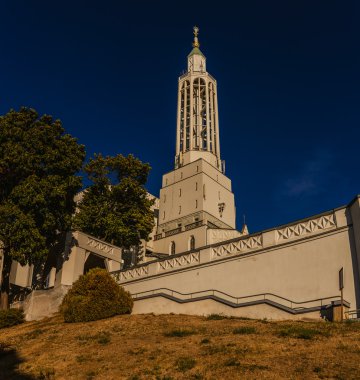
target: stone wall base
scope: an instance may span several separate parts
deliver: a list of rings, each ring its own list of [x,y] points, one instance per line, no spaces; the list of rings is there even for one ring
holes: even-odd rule
[[[25,299],[22,305],[25,314],[25,318],[27,321],[38,320],[47,317],[49,317],[58,312],[58,310],[63,298],[68,291],[72,286],[60,286],[58,287],[46,290],[35,290],[30,293]]]

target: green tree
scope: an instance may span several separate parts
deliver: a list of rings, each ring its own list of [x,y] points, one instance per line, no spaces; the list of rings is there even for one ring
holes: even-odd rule
[[[125,157],[120,154],[114,157],[104,157],[100,153],[88,162],[84,169],[92,185],[84,191],[84,196],[78,207],[79,211],[75,218],[74,225],[77,229],[123,248],[128,248],[140,245],[140,239],[147,240],[154,224],[154,218],[153,213],[150,209],[154,201],[150,199],[145,188],[150,166],[131,155]]]
[[[10,288],[9,277],[12,260],[17,260],[21,265],[45,263],[50,250],[59,240],[61,233],[70,229],[73,214],[75,209],[74,196],[81,188],[82,182],[80,177],[75,174],[81,169],[85,154],[84,146],[78,144],[76,139],[65,132],[60,121],[47,115],[39,116],[35,110],[21,107],[20,111],[11,111],[0,117],[0,239],[3,251],[3,262],[0,307],[4,309],[8,308],[8,297]]]

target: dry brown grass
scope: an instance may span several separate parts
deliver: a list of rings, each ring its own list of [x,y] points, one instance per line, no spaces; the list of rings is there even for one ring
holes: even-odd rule
[[[30,322],[0,331],[0,379],[90,379],[157,379],[161,380],[184,379],[360,379],[360,323],[292,322],[278,322],[254,320],[229,319],[216,316],[210,318],[180,315],[127,315],[94,322],[65,324],[59,316],[36,322]]]

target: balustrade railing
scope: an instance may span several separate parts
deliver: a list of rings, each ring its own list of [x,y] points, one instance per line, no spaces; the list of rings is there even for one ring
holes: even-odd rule
[[[205,222],[201,220],[200,221],[196,221],[192,223],[188,224],[184,226],[185,231],[186,231],[200,227],[204,225],[206,225],[211,228],[219,228],[219,227],[209,221]],[[182,232],[182,229],[183,228],[179,227],[168,231],[166,231],[164,235],[162,233],[154,235],[154,240],[156,241],[161,239],[165,237],[173,236],[174,235]]]
[[[352,310],[345,312],[346,319],[351,320],[360,320],[360,309],[355,309],[357,310]]]
[[[162,233],[154,235],[154,241],[158,240],[162,238]]]
[[[200,75],[205,75],[209,77],[211,79],[216,82],[216,80],[212,75],[207,72],[203,71],[202,71],[198,73],[202,74]],[[181,79],[189,75],[189,72],[187,71],[183,71],[185,72],[180,73],[179,79]]]
[[[179,227],[174,229],[173,229],[166,232],[165,233],[165,237],[172,236],[181,232],[182,231],[181,227]]]
[[[182,228],[180,227],[173,229],[165,232],[165,236],[164,237],[161,233],[154,236],[154,241],[159,240],[165,237],[173,236],[174,235],[182,232]],[[200,227],[205,224],[202,222],[204,221],[198,221],[194,222],[184,226],[186,232],[187,231],[196,228]]]
[[[185,225],[185,229],[186,231],[199,227],[203,225],[203,221],[196,221],[187,225]]]

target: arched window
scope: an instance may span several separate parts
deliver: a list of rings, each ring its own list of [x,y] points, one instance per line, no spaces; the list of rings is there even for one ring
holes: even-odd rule
[[[173,255],[175,254],[175,248],[176,250],[175,242],[173,241],[170,243],[169,252],[172,256]]]
[[[207,131],[206,94],[206,84],[204,78],[195,78],[193,82],[193,126],[194,132],[192,138],[193,140],[192,144],[192,148],[196,150],[207,150],[207,138],[208,140]]]
[[[216,113],[215,109],[216,105],[216,97],[214,84],[211,81],[208,86],[209,112],[208,116],[209,128],[209,141],[210,151],[215,154],[217,153],[216,138]]]
[[[182,85],[180,92],[180,132],[180,152],[184,152],[190,149],[190,81],[185,81]]]
[[[192,235],[189,240],[189,250],[194,250],[195,248],[195,237]]]

